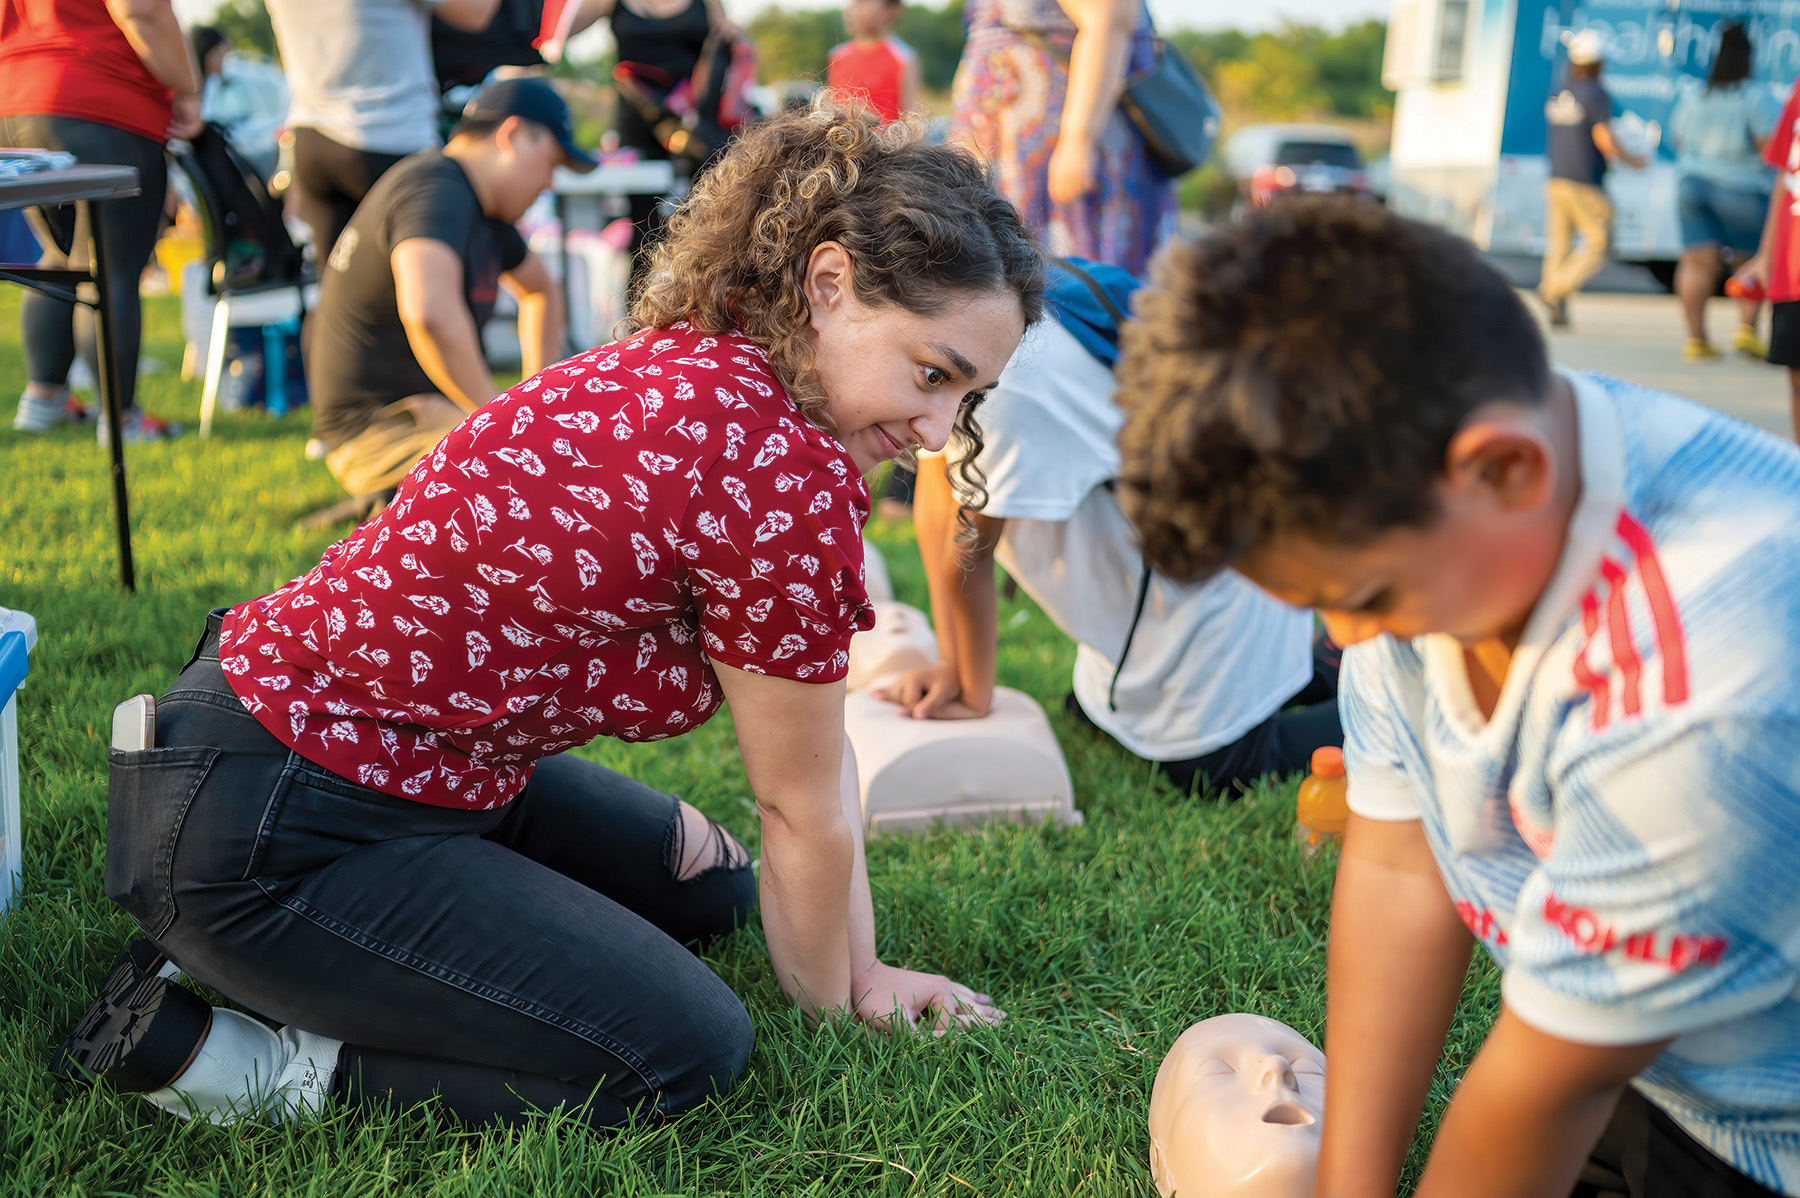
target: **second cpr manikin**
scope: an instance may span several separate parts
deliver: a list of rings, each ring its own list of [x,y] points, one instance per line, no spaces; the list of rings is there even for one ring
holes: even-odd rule
[[[1188,1028],[1175,1042],[1159,1070],[1153,1087],[1149,1115],[1151,1173],[1163,1198],[1311,1198],[1317,1168],[1324,1101],[1324,1054],[1291,1027],[1256,1014],[1237,1013],[1208,1018]]]

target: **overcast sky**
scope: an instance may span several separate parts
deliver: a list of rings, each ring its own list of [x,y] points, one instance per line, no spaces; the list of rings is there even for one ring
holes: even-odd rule
[[[1148,0],[1159,27],[1166,29],[1186,28],[1209,29],[1232,27],[1247,29],[1272,28],[1289,19],[1335,27],[1370,16],[1385,17],[1389,7],[1387,0],[1269,0],[1259,5],[1246,5],[1240,0]],[[216,8],[217,0],[175,0],[175,6],[184,21],[202,20]],[[727,9],[733,16],[746,20],[766,4],[766,0],[726,0]],[[842,0],[782,0],[790,7],[835,7]]]

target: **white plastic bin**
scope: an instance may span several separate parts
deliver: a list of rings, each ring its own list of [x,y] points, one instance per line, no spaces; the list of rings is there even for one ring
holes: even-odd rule
[[[22,687],[28,670],[29,653],[38,640],[34,617],[26,613],[0,608],[0,698],[4,703],[0,710],[0,915],[9,908],[18,885],[22,867],[21,816],[16,692]]]

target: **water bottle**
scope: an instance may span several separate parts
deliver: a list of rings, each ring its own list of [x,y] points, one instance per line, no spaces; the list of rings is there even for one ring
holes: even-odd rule
[[[1311,758],[1311,774],[1300,784],[1296,805],[1297,817],[1296,838],[1310,855],[1316,854],[1327,842],[1340,841],[1348,818],[1347,787],[1342,749],[1327,746],[1316,749]]]

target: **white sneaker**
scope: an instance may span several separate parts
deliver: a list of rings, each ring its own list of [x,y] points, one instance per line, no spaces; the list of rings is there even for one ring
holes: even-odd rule
[[[16,432],[41,433],[65,424],[85,424],[91,419],[91,412],[65,390],[59,396],[46,399],[22,394],[12,426]]]
[[[277,1033],[255,1019],[227,1008],[213,1008],[211,1028],[192,1062],[169,1086],[143,1094],[150,1103],[185,1120],[198,1117],[218,1125],[249,1118],[287,1119],[322,1113],[334,1079],[342,1042],[287,1026]]]
[[[52,1072],[74,1082],[106,1081],[117,1091],[144,1094],[153,1104],[184,1119],[199,1117],[220,1125],[246,1118],[288,1119],[321,1112],[333,1085],[341,1042],[291,1027],[277,1032],[238,1011],[210,1007],[202,998],[170,981],[180,973],[151,942],[139,940],[127,949],[101,987],[100,994],[66,1039],[50,1066]]]

